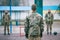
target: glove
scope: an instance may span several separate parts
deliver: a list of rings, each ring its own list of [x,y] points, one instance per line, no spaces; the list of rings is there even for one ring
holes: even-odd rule
[[[25,34],[25,37],[28,38],[28,34]]]
[[[40,34],[40,37],[42,37],[42,31]]]
[[[40,33],[40,37],[44,36],[43,35],[43,33],[44,29],[42,29]]]

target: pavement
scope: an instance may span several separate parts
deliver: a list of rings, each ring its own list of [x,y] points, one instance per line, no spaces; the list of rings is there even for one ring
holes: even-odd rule
[[[24,28],[22,26],[18,26],[17,28],[17,26],[13,26],[12,34],[11,32],[10,35],[5,35],[3,34],[4,30],[3,32],[3,26],[0,26],[0,40],[27,40],[25,36],[24,35]],[[54,22],[54,24],[52,26],[53,30],[52,30],[52,35],[47,35],[46,32],[46,24],[44,22],[44,27],[43,38],[42,36],[41,40],[60,40],[60,21],[58,21]],[[54,35],[53,33],[56,32],[57,32],[57,35]],[[20,31],[20,27],[22,27],[22,29]],[[22,33],[19,32],[21,31]]]

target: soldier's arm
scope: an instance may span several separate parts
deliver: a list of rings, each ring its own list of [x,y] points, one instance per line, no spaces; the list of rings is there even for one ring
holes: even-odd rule
[[[4,19],[4,15],[5,16],[4,14],[2,19]]]
[[[54,19],[53,13],[52,15],[52,19]]]
[[[11,20],[10,15],[8,15],[9,19],[10,20]]]
[[[3,23],[4,21],[5,15],[3,15],[2,20]]]
[[[4,16],[3,14],[2,21],[2,26],[4,23]]]
[[[47,16],[47,14],[45,14],[45,19]]]
[[[45,21],[47,18],[47,13],[45,16]]]
[[[43,35],[44,27],[43,18],[41,16],[39,24],[40,28],[40,37],[44,36]]]
[[[25,23],[25,31],[24,29],[26,38],[28,38],[28,34],[29,28],[29,20],[30,19],[26,18]]]
[[[40,29],[44,29],[43,17],[40,15],[39,18],[40,22],[39,20],[39,25]]]
[[[52,19],[52,23],[53,25],[54,18],[53,13],[51,17]]]
[[[28,19],[27,17],[24,24],[25,28],[25,34],[27,31],[27,24],[28,26],[27,22],[28,23],[27,19]]]
[[[44,29],[44,25],[42,16],[40,22],[40,26],[43,32]]]

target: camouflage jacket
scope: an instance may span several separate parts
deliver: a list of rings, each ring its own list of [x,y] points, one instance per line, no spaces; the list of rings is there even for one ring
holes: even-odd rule
[[[3,15],[3,23],[4,25],[7,21],[8,25],[10,22],[10,16],[8,15]]]
[[[54,18],[52,13],[48,14],[48,12],[45,16],[45,20],[47,24],[50,23],[52,24],[53,22],[53,18]]]
[[[25,33],[29,35],[30,36],[34,29],[32,28],[34,27],[38,27],[39,34],[39,36],[42,30],[43,29],[44,29],[43,23],[43,19],[42,16],[35,12],[36,13],[33,13],[29,16],[26,18],[25,25]]]

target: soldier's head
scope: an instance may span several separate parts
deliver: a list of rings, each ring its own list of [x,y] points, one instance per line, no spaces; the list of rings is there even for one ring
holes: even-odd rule
[[[8,11],[4,11],[4,12],[7,16],[8,12]]]
[[[36,4],[33,4],[31,8],[33,10],[31,11],[36,11]]]
[[[51,13],[51,10],[49,8],[48,13]]]

